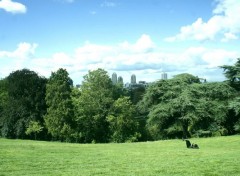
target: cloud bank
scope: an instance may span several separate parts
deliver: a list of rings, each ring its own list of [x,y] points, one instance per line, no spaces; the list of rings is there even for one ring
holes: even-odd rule
[[[2,9],[6,11],[7,12],[14,13],[12,14],[22,13],[26,13],[27,9],[26,6],[18,2],[15,2],[11,0],[1,0],[0,3],[0,9]]]
[[[219,39],[223,42],[226,42],[230,40],[234,40],[239,39],[240,31],[240,1],[238,0],[216,0],[217,4],[217,5],[213,11],[213,16],[206,22],[204,22],[202,18],[199,17],[196,21],[189,25],[183,26],[180,28],[180,32],[174,36],[166,38],[166,41],[171,42],[177,41],[194,40],[200,41],[207,40],[212,40]]]
[[[193,47],[189,47],[177,52],[169,52],[159,47],[154,43],[149,35],[143,34],[136,42],[130,43],[127,41],[113,45],[99,45],[88,42],[77,48],[75,50],[72,54],[67,54],[63,52],[54,53],[53,55],[47,58],[41,58],[36,55],[37,44],[24,43],[20,43],[15,51],[0,51],[0,62],[3,63],[3,69],[0,70],[0,77],[2,78],[17,69],[28,68],[35,71],[44,76],[48,77],[51,73],[51,71],[55,71],[60,68],[66,68],[73,79],[75,83],[81,83],[82,78],[89,70],[93,70],[98,68],[102,68],[108,71],[109,73],[116,72],[124,77],[124,82],[129,82],[130,75],[134,73],[137,75],[138,80],[144,80],[150,82],[161,78],[161,74],[163,71],[168,73],[169,77],[177,74],[186,72],[209,80],[210,81],[218,81],[224,78],[222,71],[217,67],[226,64],[230,65],[235,63],[237,57],[239,57],[239,52],[227,50],[219,48]]]

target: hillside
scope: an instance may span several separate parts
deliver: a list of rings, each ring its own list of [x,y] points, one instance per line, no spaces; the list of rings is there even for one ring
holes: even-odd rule
[[[240,144],[240,135],[234,136],[196,139],[191,139],[191,142],[197,143],[201,149],[187,149],[183,140],[169,140],[153,142],[114,144],[75,144],[52,142],[48,142],[21,140],[16,140],[0,139],[0,176],[23,175],[85,175],[145,175],[204,175],[240,175],[239,164],[240,152],[239,148]]]

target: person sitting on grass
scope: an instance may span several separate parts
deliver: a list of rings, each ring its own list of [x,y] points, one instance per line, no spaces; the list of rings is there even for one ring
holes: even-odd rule
[[[186,143],[187,148],[199,149],[199,146],[196,144],[190,144],[192,143],[188,140],[186,139],[183,139],[187,142]]]

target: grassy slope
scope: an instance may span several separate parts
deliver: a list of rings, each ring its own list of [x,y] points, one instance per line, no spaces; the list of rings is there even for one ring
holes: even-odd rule
[[[18,140],[14,140],[0,139],[0,176],[19,175],[85,175],[145,175],[196,175],[240,175],[240,136],[232,136],[228,137],[222,137],[199,139],[192,139],[191,141],[199,144],[200,149],[187,149],[184,142],[180,140],[173,140],[139,143],[113,144],[72,144],[52,142],[46,142]]]

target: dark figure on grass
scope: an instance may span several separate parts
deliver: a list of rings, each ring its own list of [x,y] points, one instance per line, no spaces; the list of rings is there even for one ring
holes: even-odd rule
[[[185,139],[183,140],[187,142],[186,143],[187,148],[198,149],[199,149],[199,146],[196,144],[191,144],[191,142],[189,140]]]

